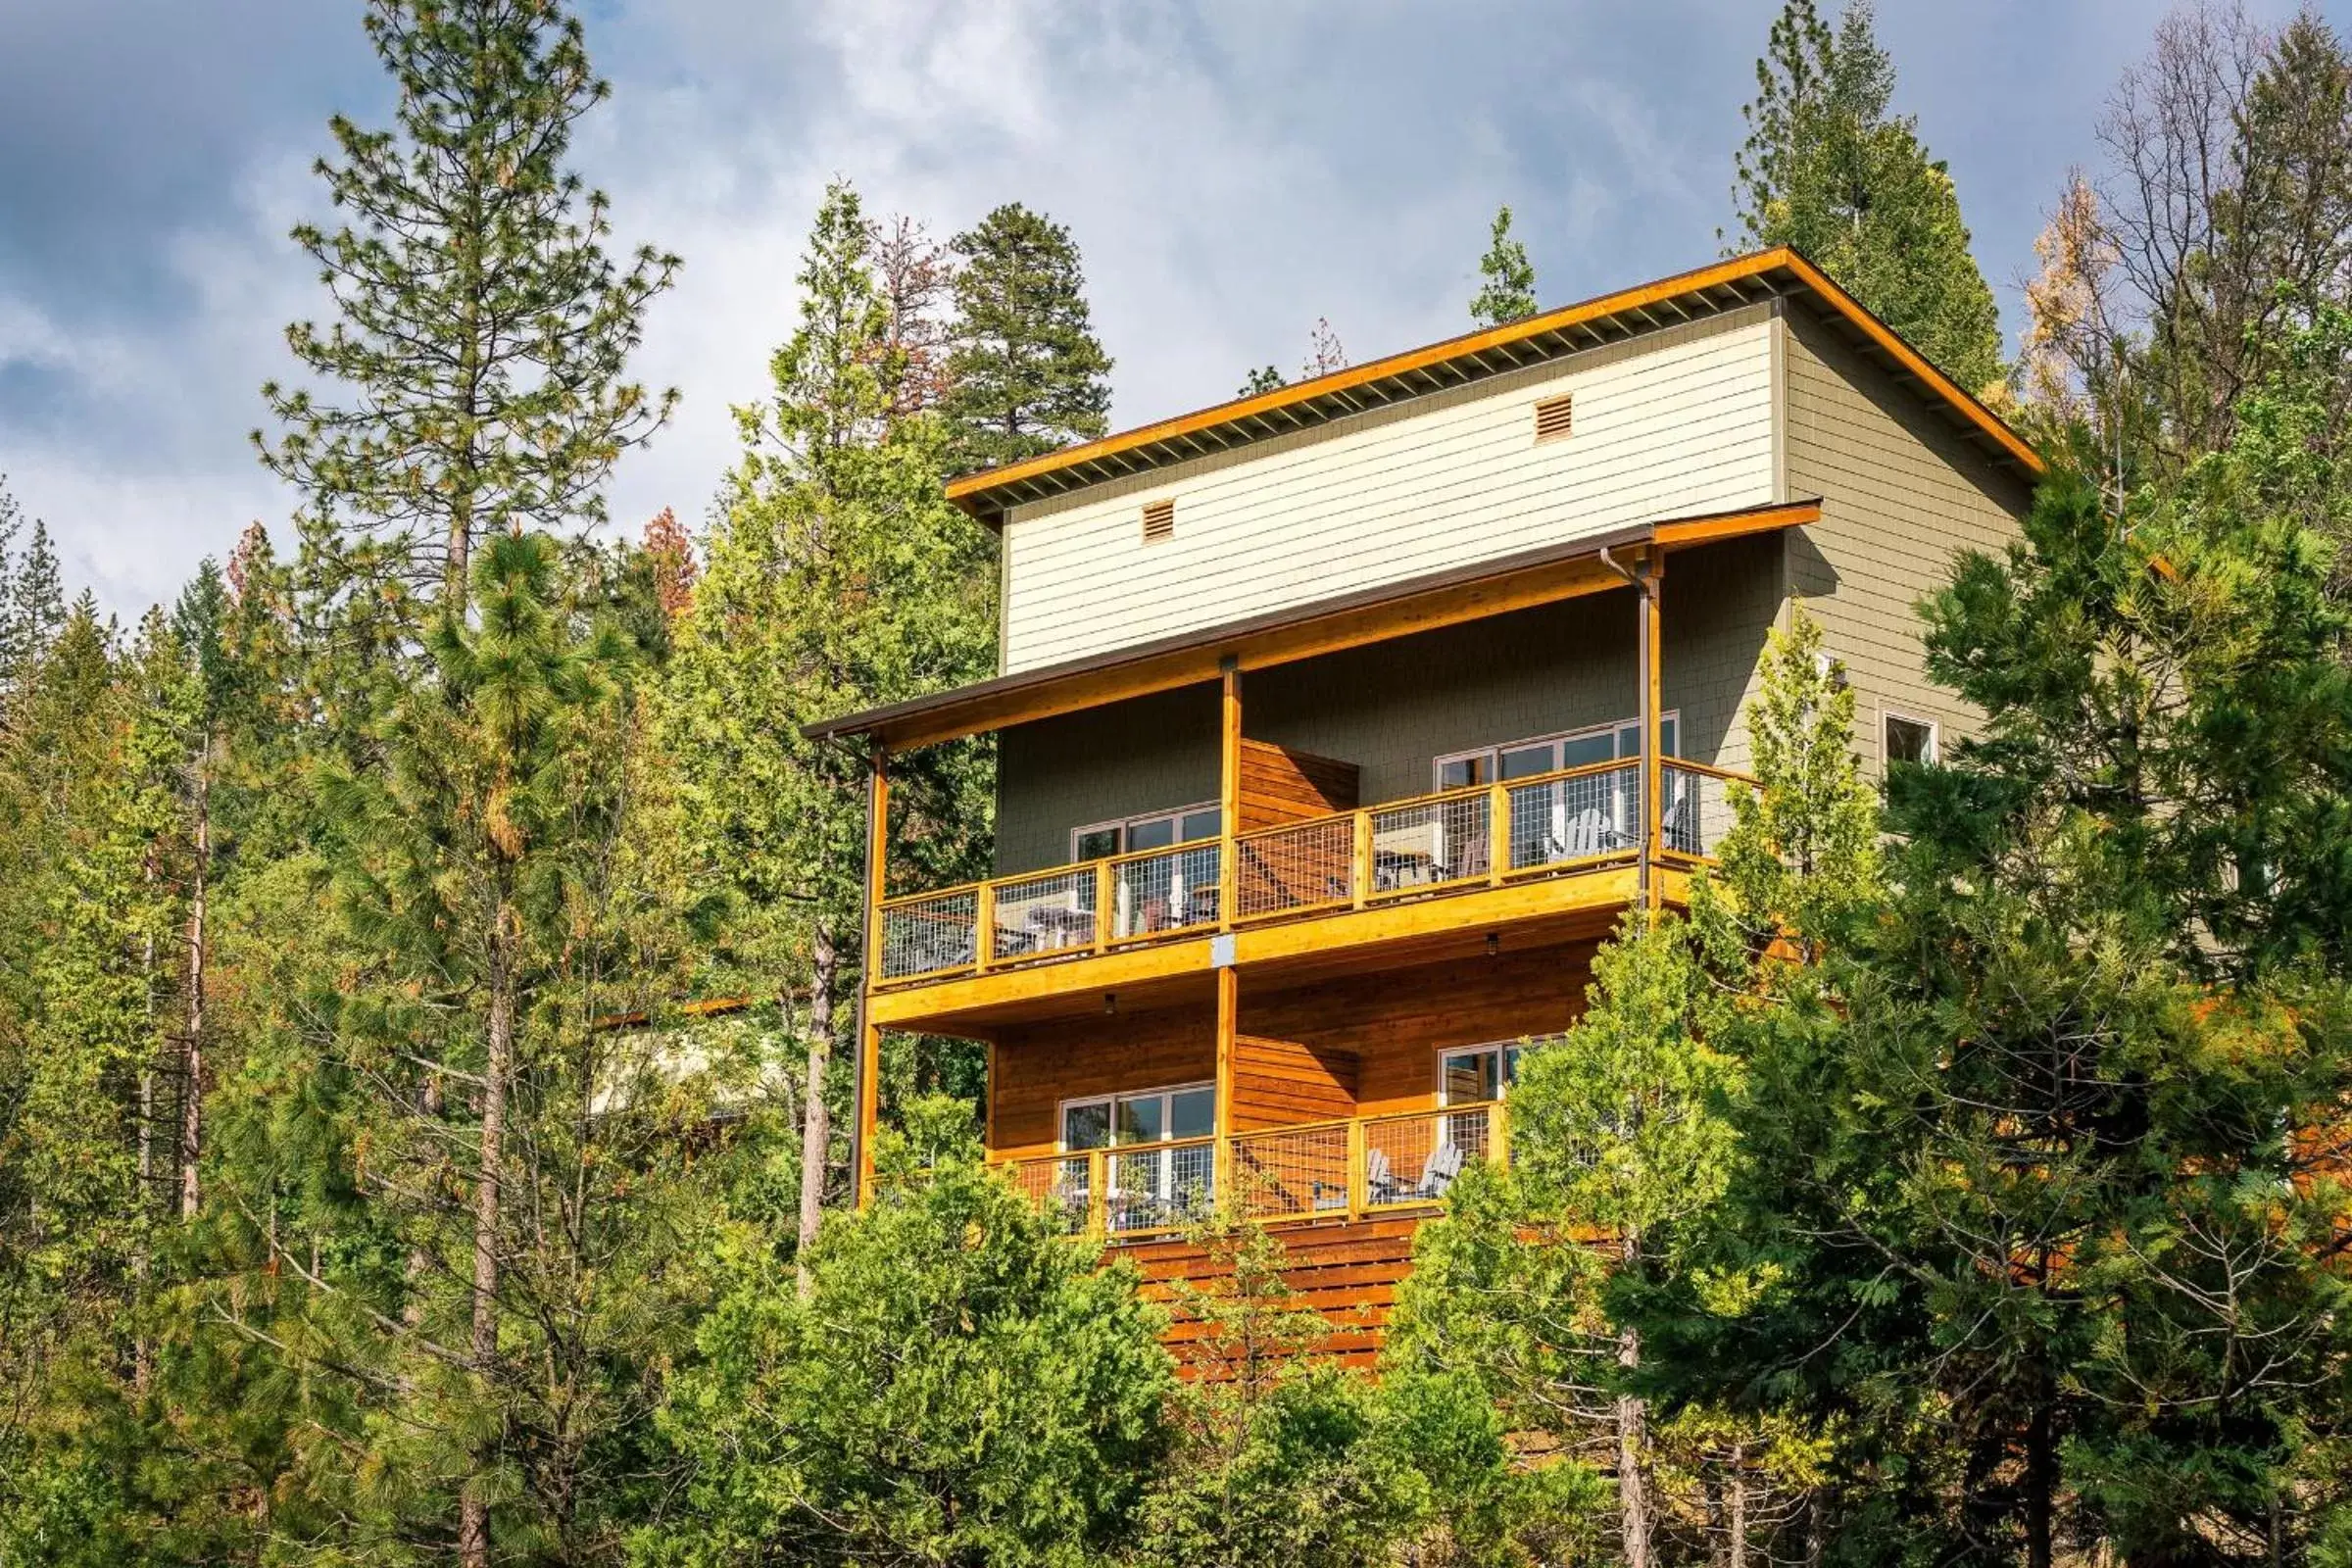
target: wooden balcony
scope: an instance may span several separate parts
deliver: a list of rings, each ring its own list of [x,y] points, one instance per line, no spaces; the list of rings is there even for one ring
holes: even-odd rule
[[[1299,819],[1243,833],[1228,841],[1206,840],[887,900],[878,908],[870,982],[878,993],[1063,964],[1244,932],[1404,906],[1433,906],[1476,893],[1591,878],[1640,861],[1646,842],[1644,767],[1639,760],[1604,762]],[[1702,763],[1668,760],[1659,766],[1657,858],[1684,869],[1707,860],[1732,820],[1728,792],[1744,778]],[[1445,911],[1432,907],[1429,920],[1445,924]],[[1095,983],[1073,972],[1073,989]]]
[[[1437,1208],[1461,1171],[1477,1161],[1508,1162],[1508,1124],[1503,1102],[1274,1127],[1242,1133],[1006,1159],[996,1168],[1067,1232],[1098,1236],[1110,1243],[1165,1239],[1208,1219],[1222,1203],[1232,1213],[1268,1226],[1314,1221],[1356,1221],[1375,1216],[1424,1214]]]

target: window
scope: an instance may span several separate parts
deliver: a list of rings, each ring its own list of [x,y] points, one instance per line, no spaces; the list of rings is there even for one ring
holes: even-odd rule
[[[1535,440],[1540,443],[1565,438],[1572,433],[1572,394],[1563,393],[1538,402],[1535,406]]]
[[[1061,1141],[1064,1152],[1152,1144],[1206,1137],[1214,1131],[1214,1085],[1197,1084],[1063,1102],[1061,1108]]]
[[[1435,764],[1435,788],[1446,790],[1526,778],[1558,770],[1641,756],[1642,726],[1637,718],[1553,737],[1528,740],[1439,758]],[[1665,757],[1678,757],[1679,714],[1670,712],[1660,717],[1660,750]]]
[[[1522,1049],[1519,1043],[1494,1043],[1440,1052],[1439,1057],[1439,1100],[1444,1106],[1483,1103],[1502,1098],[1514,1076]]]
[[[1142,510],[1142,541],[1147,544],[1159,542],[1172,538],[1175,526],[1175,503],[1171,498],[1146,503]]]
[[[1937,726],[1933,720],[1917,719],[1889,711],[1884,713],[1883,760],[1886,763],[1934,764],[1937,760]]]
[[[1079,827],[1071,832],[1072,861],[1078,862],[1217,838],[1222,830],[1222,808],[1213,802],[1178,809]]]
[[[1065,1153],[1106,1149],[1105,1225],[1115,1234],[1159,1229],[1185,1224],[1206,1212],[1213,1202],[1214,1152],[1203,1140],[1214,1132],[1214,1086],[1196,1084],[1066,1102],[1061,1105],[1061,1151]],[[1065,1198],[1083,1210],[1089,1196],[1089,1161],[1066,1160],[1062,1176]]]

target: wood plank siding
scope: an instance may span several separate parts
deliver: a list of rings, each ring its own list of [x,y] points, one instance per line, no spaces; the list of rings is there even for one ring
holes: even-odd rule
[[[1319,1312],[1331,1326],[1331,1335],[1313,1348],[1348,1367],[1368,1370],[1376,1361],[1396,1288],[1410,1272],[1413,1238],[1422,1220],[1417,1216],[1390,1216],[1350,1222],[1333,1222],[1291,1228],[1277,1234],[1283,1252],[1280,1270],[1293,1304]],[[1190,1242],[1173,1239],[1121,1249],[1119,1253],[1143,1273],[1143,1297],[1170,1310],[1171,1322],[1163,1337],[1187,1374],[1213,1378],[1231,1374],[1217,1358],[1219,1330],[1189,1302],[1215,1299],[1216,1282],[1231,1278],[1230,1262]],[[1178,1284],[1194,1288],[1180,1296]]]
[[[1880,768],[1883,716],[1887,710],[1939,722],[1948,736],[1971,729],[1981,719],[1953,694],[1929,682],[1917,603],[1948,581],[1953,556],[1965,547],[1999,552],[2018,532],[2016,517],[2031,499],[2026,484],[1987,460],[1922,406],[1918,398],[1800,311],[1789,312],[1785,323],[1787,482],[1790,493],[1822,498],[1822,518],[1787,539],[1787,587],[1824,626],[1830,651],[1845,662],[1857,697],[1856,745],[1867,767]]]
[[[1244,832],[1354,808],[1359,803],[1359,770],[1354,764],[1245,737],[1240,748],[1239,827]]]
[[[1012,510],[1005,518],[1002,667],[1006,673],[1052,664],[1344,593],[1641,522],[1765,504],[1774,498],[1772,313],[1761,305],[1298,432]],[[1577,418],[1572,436],[1538,443],[1533,423],[1536,401],[1573,391]],[[1144,546],[1136,520],[1143,502],[1173,497],[1182,520],[1173,537]]]
[[[1440,1050],[1556,1033],[1583,1012],[1592,943],[1580,943],[1395,969],[1279,990],[1241,989],[1236,1064],[1236,1130],[1435,1107]],[[996,1042],[989,1151],[1003,1156],[1052,1153],[1058,1144],[1058,1105],[1068,1100],[1211,1080],[1216,1069],[1214,1006],[1204,1004],[1069,1019],[1004,1031]]]

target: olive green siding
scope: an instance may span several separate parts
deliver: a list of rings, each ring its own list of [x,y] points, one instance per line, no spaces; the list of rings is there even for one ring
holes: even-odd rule
[[[1245,734],[1357,765],[1365,804],[1427,794],[1436,757],[1633,717],[1639,708],[1636,603],[1627,588],[1257,671],[1243,683]],[[1002,736],[998,870],[1010,874],[1064,862],[1074,826],[1213,799],[1217,791],[1216,692],[1205,685],[1011,728]],[[1682,755],[1736,767],[1747,757],[1736,708],[1780,605],[1778,541],[1762,537],[1677,554],[1664,589],[1663,686],[1665,706],[1682,713]]]
[[[999,874],[1011,874],[1068,862],[1072,827],[1215,800],[1219,792],[1218,689],[1202,684],[1009,727],[1000,733],[996,866]]]
[[[1953,694],[1929,682],[1925,669],[1919,603],[1948,581],[1952,559],[1965,548],[1998,551],[2017,534],[2016,516],[2030,500],[2028,486],[1995,466],[1886,372],[1851,351],[1799,312],[1785,317],[1786,417],[1788,490],[1792,497],[1821,497],[1822,519],[1787,538],[1788,587],[1823,624],[1831,652],[1844,662],[1857,698],[1857,747],[1867,766],[1879,767],[1884,714],[1889,710],[1935,720],[1950,735],[1970,731],[1981,718]]]

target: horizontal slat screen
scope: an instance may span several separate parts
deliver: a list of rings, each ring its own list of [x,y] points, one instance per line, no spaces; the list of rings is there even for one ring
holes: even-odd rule
[[[1142,515],[1142,536],[1145,543],[1163,541],[1173,536],[1175,526],[1174,500],[1160,500],[1148,503],[1144,506]]]
[[[1572,396],[1568,393],[1539,401],[1535,406],[1535,439],[1540,442],[1568,437],[1572,429]]]

